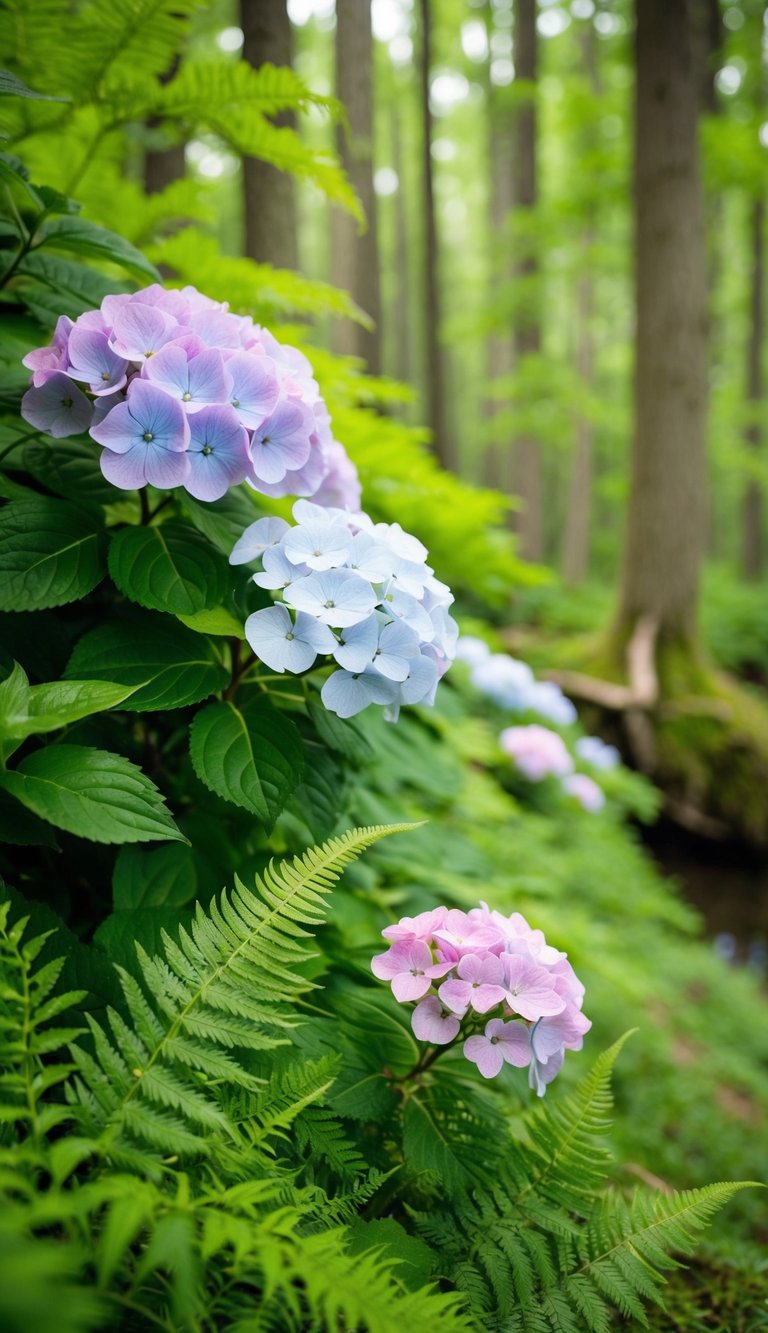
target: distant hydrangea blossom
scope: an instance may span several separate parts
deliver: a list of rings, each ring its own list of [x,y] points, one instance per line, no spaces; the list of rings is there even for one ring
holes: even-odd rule
[[[263,663],[276,672],[300,673],[314,666],[318,655],[337,666],[322,687],[321,698],[328,709],[345,719],[373,704],[384,706],[387,718],[396,721],[401,704],[433,704],[437,685],[453,659],[458,629],[448,610],[454,597],[426,562],[427,549],[397,524],[375,523],[365,514],[335,507],[326,509],[301,499],[293,507],[294,526],[279,518],[260,518],[243,533],[230,555],[231,564],[260,563],[254,582],[275,594],[275,605],[252,613],[244,628],[250,646]]]
[[[609,770],[618,766],[621,760],[618,748],[607,744],[597,737],[586,736],[578,739],[574,747],[576,754],[585,762],[600,770]]]
[[[535,723],[530,725],[506,728],[499,736],[499,743],[502,749],[513,761],[518,772],[529,781],[538,782],[550,776],[564,778],[572,772],[573,760],[562,738],[556,733]]]
[[[564,694],[561,688],[553,682],[538,682],[527,664],[503,653],[492,653],[485,641],[473,636],[461,636],[457,645],[456,656],[470,667],[470,678],[473,686],[500,707],[517,713],[534,712],[555,725],[568,726],[577,720],[577,712],[574,705]]]
[[[32,371],[32,385],[22,399],[22,415],[33,427],[59,438],[88,431],[103,448],[100,461],[104,476],[120,489],[183,487],[198,500],[215,501],[243,480],[269,497],[322,495],[320,502],[358,509],[361,492],[356,470],[331,431],[330,418],[308,361],[297,349],[280,343],[248,316],[238,316],[190,286],[177,292],[155,284],[135,293],[106,296],[99,309],[86,312],[73,321],[63,316],[58,321],[51,344],[25,355],[22,363]]]
[[[586,812],[593,813],[598,813],[603,807],[605,803],[605,796],[599,785],[589,776],[579,773],[575,773],[565,777],[562,784],[565,791],[579,803]]]
[[[497,1077],[505,1063],[529,1070],[529,1086],[542,1096],[563,1065],[565,1050],[580,1050],[591,1023],[582,1012],[584,990],[565,954],[547,944],[542,931],[533,929],[519,912],[506,917],[483,904],[466,912],[442,906],[389,926],[382,933],[391,947],[371,960],[374,976],[389,983],[398,1002],[415,1005],[410,1023],[417,1038],[439,1047],[463,1038],[463,1053],[485,1078]]]

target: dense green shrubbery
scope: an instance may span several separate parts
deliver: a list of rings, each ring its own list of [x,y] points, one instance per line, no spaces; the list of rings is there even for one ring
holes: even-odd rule
[[[148,505],[105,484],[89,437],[56,442],[20,427],[18,361],[59,311],[79,314],[134,273],[147,275],[144,257],[89,221],[66,229],[48,223],[74,216],[65,197],[32,184],[9,157],[1,165],[10,201],[3,220],[5,364],[15,369],[2,420],[3,527],[0,866],[8,886],[0,933],[0,1189],[0,1323],[11,1330],[126,1328],[276,1330],[445,1328],[606,1330],[655,1299],[671,1253],[685,1252],[736,1185],[698,1187],[709,1177],[761,1177],[757,1144],[743,1129],[766,1103],[765,1039],[757,987],[749,975],[730,972],[697,938],[697,920],[643,858],[623,820],[653,808],[648,786],[622,770],[605,783],[609,804],[599,816],[513,794],[495,736],[504,719],[473,696],[460,670],[441,688],[436,709],[410,712],[394,728],[370,713],[346,724],[321,708],[315,679],[285,683],[241,657],[241,621],[264,597],[225,556],[262,501],[241,487],[211,506],[151,493]],[[419,1052],[406,1020],[368,970],[384,921],[442,903],[468,908],[483,899],[504,912],[522,911],[571,957],[585,983],[594,1032],[537,1109],[514,1070],[487,1085],[454,1054],[414,1077]],[[358,462],[376,516],[400,520],[428,542],[439,574],[471,594],[473,612],[499,599],[518,568],[501,533],[486,531],[498,501],[443,477],[409,431],[363,406],[388,386],[367,386],[354,367],[315,356],[339,433]],[[104,68],[66,60],[57,91],[91,90],[81,107],[14,102],[10,128],[38,167],[56,145],[107,141],[121,104]],[[271,317],[275,291],[298,313],[327,298],[316,289],[208,254],[194,242],[175,270],[218,297],[245,283],[244,305]],[[178,0],[162,9],[143,75],[155,85],[177,40]],[[754,1195],[730,1208],[714,1253],[727,1254],[754,1235]],[[192,116],[206,73],[183,71],[163,95],[163,110]],[[610,1076],[625,1029],[637,1027],[617,1065],[619,1168],[605,1149]],[[105,14],[116,60],[130,60],[116,29],[136,17],[113,6]],[[41,23],[17,72],[33,83],[47,28]],[[230,85],[233,105],[267,93],[243,73]],[[232,718],[248,742],[235,770],[225,761]],[[134,555],[149,544],[165,575],[161,592]],[[343,199],[344,180],[326,164],[315,176]],[[222,733],[218,744],[195,747],[200,720]],[[282,101],[301,106],[305,93],[286,84]],[[89,24],[104,6],[82,7]]]

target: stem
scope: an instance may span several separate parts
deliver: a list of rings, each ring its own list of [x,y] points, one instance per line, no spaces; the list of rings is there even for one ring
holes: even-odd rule
[[[166,507],[173,503],[173,496],[168,496],[159,502],[153,511],[152,510],[149,516],[150,520],[152,520]]]
[[[231,661],[231,666],[232,672],[230,681],[223,693],[222,697],[224,701],[231,701],[235,696],[245,665],[240,659],[241,645],[241,641],[237,638],[233,637],[230,641]]]
[[[149,503],[145,489],[141,488],[138,493],[141,507],[141,522],[144,526],[149,524],[152,516],[150,512]]]
[[[38,434],[38,430],[33,430],[13,441],[2,450],[0,450],[0,462],[16,448],[25,443]]]

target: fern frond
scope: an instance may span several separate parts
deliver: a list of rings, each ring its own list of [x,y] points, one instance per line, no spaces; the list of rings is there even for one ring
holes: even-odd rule
[[[152,1150],[145,1163],[148,1174],[158,1171],[157,1150],[166,1155],[209,1154],[215,1141],[226,1156],[235,1140],[262,1151],[270,1138],[284,1132],[298,1113],[331,1086],[327,1071],[311,1091],[292,1097],[287,1075],[283,1099],[257,1101],[252,1124],[236,1129],[221,1103],[220,1088],[228,1084],[247,1089],[259,1085],[232,1053],[238,1046],[264,1050],[282,1043],[281,1033],[296,1022],[295,1004],[312,985],[298,970],[312,955],[307,945],[312,929],[323,921],[329,893],[345,867],[378,839],[410,825],[376,827],[351,831],[280,865],[270,864],[251,890],[239,880],[205,911],[198,905],[190,930],[180,929],[178,943],[164,934],[164,957],[148,955],[136,945],[143,987],[121,968],[120,973],[130,1024],[111,1011],[109,1018],[113,1041],[102,1026],[89,1017],[94,1053],[76,1046],[72,1052],[80,1075],[71,1092],[91,1132],[101,1123],[101,1151],[140,1153],[145,1145]]]

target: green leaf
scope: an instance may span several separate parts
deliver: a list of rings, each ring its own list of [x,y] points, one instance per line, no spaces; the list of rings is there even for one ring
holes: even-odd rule
[[[60,681],[29,687],[25,673],[16,663],[13,673],[0,687],[0,736],[19,743],[28,736],[57,730],[84,717],[113,707],[131,694],[131,687],[106,681]],[[4,747],[6,758],[17,746]]]
[[[61,102],[69,101],[69,99],[41,93],[29,88],[21,79],[3,68],[0,72],[0,96],[17,96],[35,100]]]
[[[193,525],[228,557],[245,529],[260,515],[253,501],[253,492],[249,492],[245,486],[232,488],[223,498],[213,502],[198,502],[188,496],[184,496],[184,507]]]
[[[192,615],[220,604],[226,592],[228,568],[223,559],[203,536],[182,522],[173,520],[162,525],[125,528],[114,537],[109,552],[109,569],[115,583],[126,596],[143,606],[176,614]]]
[[[133,689],[125,704],[128,710],[153,710],[177,708],[198,702],[224,687],[230,676],[215,645],[205,638],[161,616],[136,613],[117,621],[101,624],[84,635],[76,645],[65,674],[68,679],[116,679]]]
[[[302,820],[314,841],[321,841],[332,835],[340,816],[346,792],[346,774],[334,756],[318,745],[308,745],[306,749],[306,760],[303,779],[290,798],[288,809]]]
[[[29,289],[27,284],[17,283],[14,290],[35,314],[47,310],[49,323],[54,323],[59,314],[66,314],[73,318],[86,311],[98,307],[105,296],[121,288],[116,282],[82,263],[66,259],[44,251],[36,251],[27,255],[17,270],[18,277],[29,277],[50,290],[50,296],[38,288]]]
[[[143,279],[148,277],[152,282],[161,280],[158,271],[140,251],[125,239],[81,217],[66,216],[48,222],[35,244],[35,254],[42,248],[84,255],[90,258],[107,260]]]
[[[217,607],[207,611],[203,611],[191,616],[179,615],[178,619],[186,626],[198,633],[221,637],[245,639],[244,625],[225,607]]]
[[[364,762],[373,758],[374,749],[358,723],[351,720],[344,720],[329,712],[317,698],[311,698],[308,705],[309,715],[320,738],[332,749],[359,762]]]
[[[253,813],[271,828],[301,778],[303,765],[303,749],[298,732],[293,723],[265,700],[257,699],[240,708],[229,702],[211,704],[201,711],[193,721],[190,732],[190,754],[195,771],[203,783],[224,799]]]
[[[146,907],[171,906],[182,906],[194,899],[197,893],[197,873],[191,847],[172,843],[151,850],[132,843],[121,848],[116,859],[113,875],[113,903],[116,910],[133,910]]]
[[[80,746],[62,744],[49,746],[25,757],[15,770],[0,773],[0,785],[36,814],[63,830],[96,842],[115,843],[184,839],[168,813],[161,793],[137,766],[121,756]]]
[[[0,551],[0,610],[30,611],[66,604],[84,596],[100,582],[105,573],[103,520],[99,513],[67,501],[37,496],[33,498],[13,500],[2,512],[3,542]]]
[[[54,442],[43,438],[28,442],[24,449],[23,456],[24,467],[48,488],[67,498],[89,501],[98,504],[109,504],[115,501],[115,489],[102,474],[99,465],[99,448],[89,437],[75,438]]]

